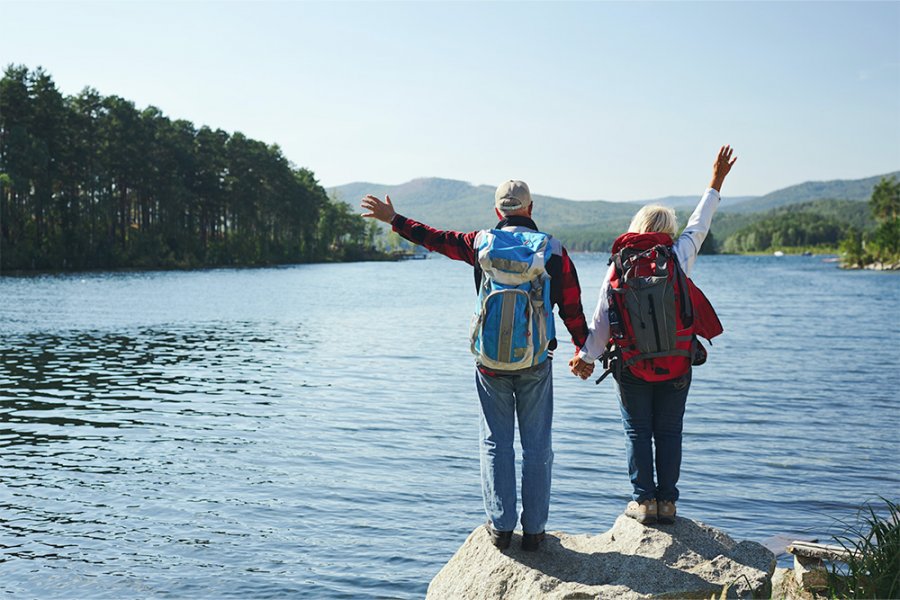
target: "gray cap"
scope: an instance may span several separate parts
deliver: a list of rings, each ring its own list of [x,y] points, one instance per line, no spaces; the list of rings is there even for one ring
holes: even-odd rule
[[[526,208],[532,204],[532,200],[529,188],[525,182],[517,180],[509,180],[498,187],[495,194],[495,207],[502,213],[512,212]]]

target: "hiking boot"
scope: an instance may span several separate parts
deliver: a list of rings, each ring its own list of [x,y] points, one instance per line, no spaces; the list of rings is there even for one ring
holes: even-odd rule
[[[521,547],[523,551],[533,552],[538,550],[545,537],[545,532],[542,532],[534,534],[523,533]]]
[[[642,524],[654,524],[657,520],[657,504],[656,500],[646,500],[639,503],[633,500],[628,503],[625,511],[625,515],[636,520]]]
[[[658,522],[662,524],[670,524],[674,523],[676,514],[676,507],[675,502],[662,500],[658,504]]]
[[[491,540],[492,544],[500,550],[506,550],[510,545],[513,533],[512,531],[499,531],[494,529],[490,521],[485,524],[485,528],[486,528]]]

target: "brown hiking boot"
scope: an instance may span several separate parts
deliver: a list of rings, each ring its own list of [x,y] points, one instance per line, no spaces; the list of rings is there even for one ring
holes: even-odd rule
[[[658,522],[662,524],[670,524],[674,523],[676,514],[676,506],[674,501],[659,501],[658,506]]]
[[[651,499],[639,503],[633,500],[629,502],[624,513],[627,516],[636,520],[642,524],[654,524],[657,520],[657,503],[655,499]]]

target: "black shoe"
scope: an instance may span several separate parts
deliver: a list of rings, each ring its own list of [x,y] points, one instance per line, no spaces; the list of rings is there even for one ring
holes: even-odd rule
[[[491,522],[487,522],[485,526],[494,546],[501,550],[507,549],[510,545],[513,533],[512,531],[498,531],[494,529]]]
[[[523,551],[528,551],[530,552],[538,550],[545,537],[545,532],[542,532],[534,534],[523,533],[521,547]]]

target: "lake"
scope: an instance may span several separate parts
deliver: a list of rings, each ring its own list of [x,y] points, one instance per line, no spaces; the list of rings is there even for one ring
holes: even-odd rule
[[[484,522],[479,483],[477,403],[467,336],[475,296],[470,267],[440,257],[422,261],[318,265],[186,272],[139,272],[0,278],[0,590],[17,597],[173,597],[422,598],[431,579],[476,526]],[[707,364],[696,369],[686,414],[679,514],[776,548],[793,538],[826,540],[867,501],[898,497],[900,486],[896,459],[900,445],[900,275],[842,271],[819,257],[702,256],[694,276],[720,314],[727,333],[714,341]],[[595,534],[609,529],[629,498],[621,422],[611,381],[596,385],[568,375],[569,341],[565,341],[555,362],[554,474],[549,530]],[[587,314],[592,313],[606,265],[606,255],[575,254]]]

